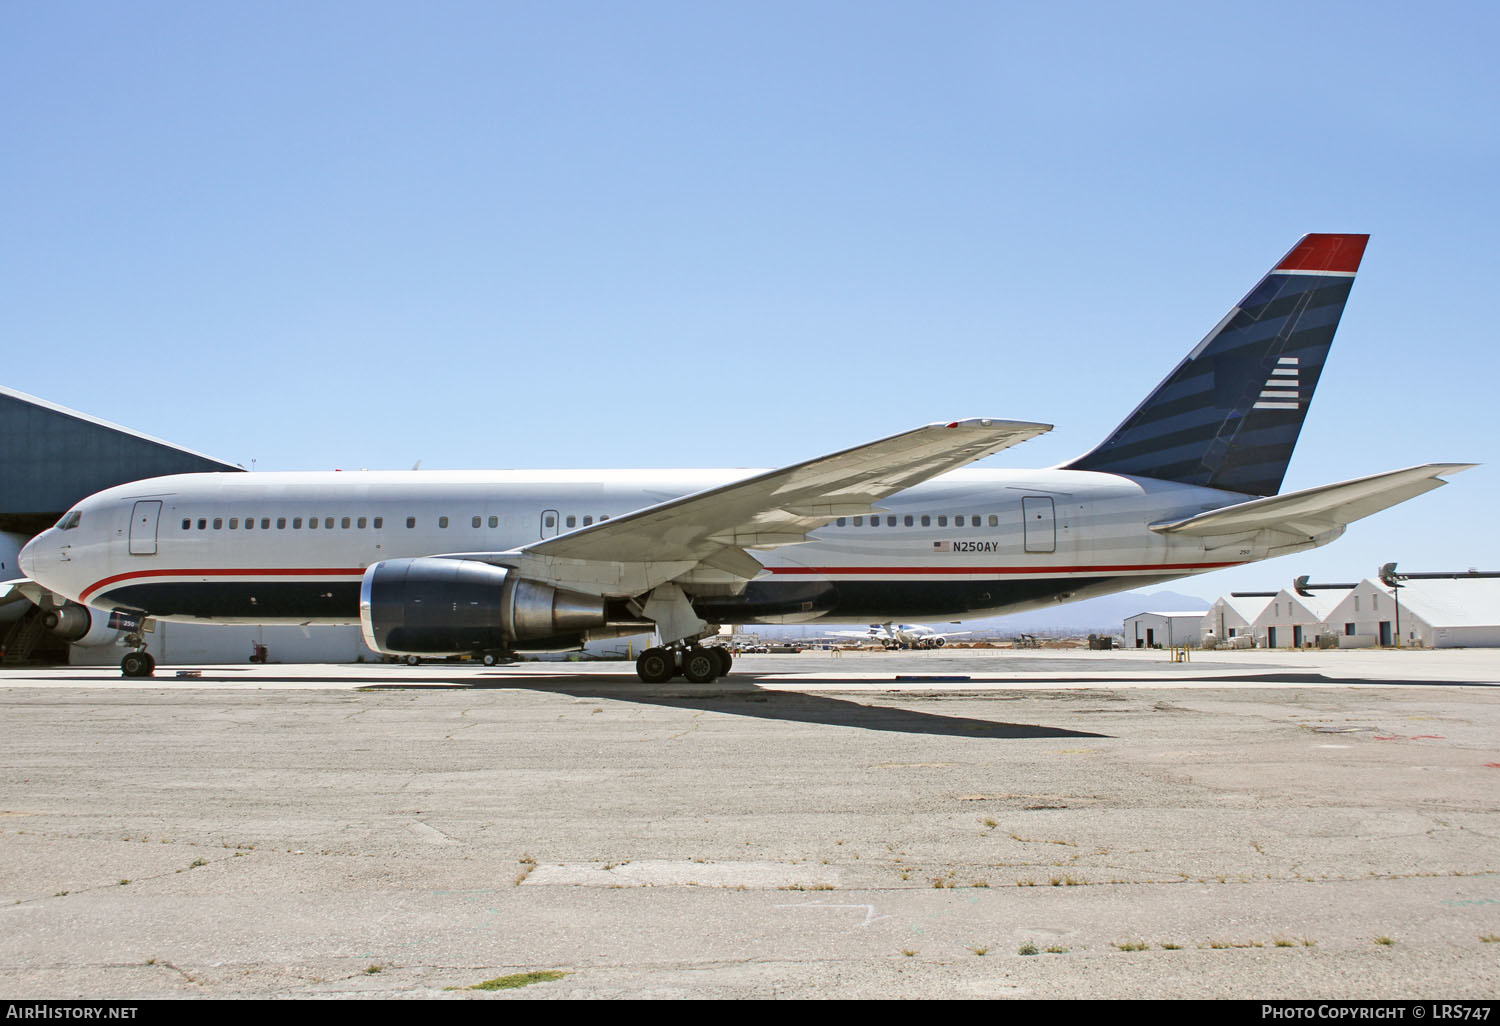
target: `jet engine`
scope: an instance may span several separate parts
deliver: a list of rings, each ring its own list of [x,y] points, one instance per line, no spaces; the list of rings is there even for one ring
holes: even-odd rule
[[[120,630],[108,626],[109,614],[74,602],[67,602],[62,606],[45,610],[42,614],[42,627],[53,637],[77,646],[90,647],[111,644],[119,638]]]
[[[370,565],[361,581],[360,618],[363,636],[371,648],[386,654],[451,655],[489,651],[564,651],[581,647],[590,638],[625,635],[652,628],[624,610],[612,610],[604,597],[560,589],[518,577],[513,570],[473,560],[424,557],[387,560]]]

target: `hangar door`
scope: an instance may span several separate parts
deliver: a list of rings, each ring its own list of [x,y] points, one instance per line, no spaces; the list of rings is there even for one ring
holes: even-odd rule
[[[129,538],[129,551],[131,555],[155,555],[157,551],[157,531],[162,502],[158,500],[142,500],[134,503]]]
[[[1025,538],[1024,546],[1025,552],[1048,553],[1056,551],[1056,532],[1054,503],[1051,497],[1028,496],[1023,498],[1023,513]]]

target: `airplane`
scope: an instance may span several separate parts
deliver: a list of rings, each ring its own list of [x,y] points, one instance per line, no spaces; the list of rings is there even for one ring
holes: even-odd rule
[[[968,631],[939,633],[929,625],[886,622],[872,624],[864,631],[828,631],[828,637],[877,643],[887,649],[901,648],[926,649],[944,647],[948,638],[969,635]]]
[[[149,676],[155,664],[144,643],[144,620],[269,624],[358,624],[372,649],[395,656],[480,655],[487,661],[519,653],[576,649],[591,639],[655,631],[661,640],[636,660],[640,680],[711,682],[731,669],[727,650],[700,644],[722,624],[853,623],[984,617],[1130,589],[1321,546],[1339,537],[1350,523],[1447,483],[1440,478],[1474,464],[1426,464],[1278,495],[1369,236],[1313,233],[1300,239],[1106,439],[1082,456],[1046,470],[976,469],[966,465],[1051,430],[1043,423],[983,418],[938,422],[776,470],[203,473],[154,478],[107,489],[81,501],[19,553],[28,596],[52,609],[54,630],[81,635],[122,628],[132,649],[120,662],[126,676]]]

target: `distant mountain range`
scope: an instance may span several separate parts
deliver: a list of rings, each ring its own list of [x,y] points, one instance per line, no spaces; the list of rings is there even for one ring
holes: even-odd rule
[[[1125,618],[1147,611],[1207,611],[1210,603],[1199,597],[1164,590],[1148,592],[1128,592],[1079,601],[1006,616],[967,620],[956,625],[949,621],[924,621],[940,631],[971,631],[977,636],[995,636],[1010,637],[1020,633],[1052,635],[1121,634]],[[831,628],[825,625],[799,625],[795,626],[752,626],[744,630],[765,638],[810,638],[826,636]]]

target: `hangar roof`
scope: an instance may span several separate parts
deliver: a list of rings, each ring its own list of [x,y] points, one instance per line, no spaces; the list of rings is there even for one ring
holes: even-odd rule
[[[1450,579],[1402,580],[1398,598],[1402,606],[1413,611],[1431,627],[1493,626],[1500,623],[1500,579],[1494,578],[1458,576]]]
[[[240,467],[12,389],[0,387],[0,530],[33,533],[44,528],[80,499],[106,488],[134,480],[178,473],[240,471]]]

